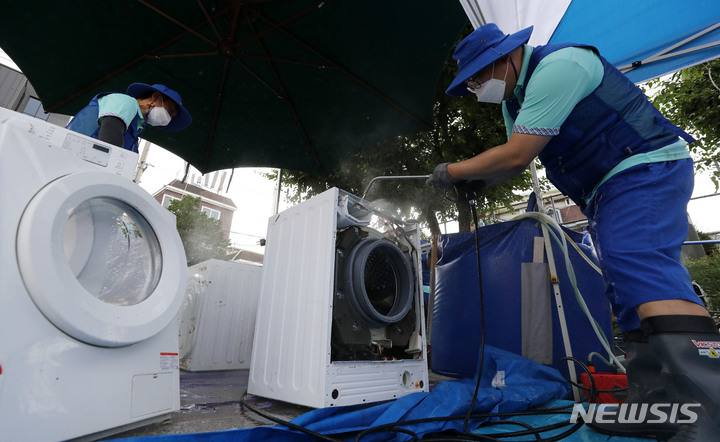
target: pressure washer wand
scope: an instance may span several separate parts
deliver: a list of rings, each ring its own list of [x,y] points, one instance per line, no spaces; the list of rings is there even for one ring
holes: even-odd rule
[[[406,175],[404,176],[400,175],[398,176],[382,176],[374,177],[368,184],[362,195],[362,199],[366,199],[365,198],[368,192],[372,186],[376,181],[385,180],[406,180],[423,179],[427,179],[432,175]]]

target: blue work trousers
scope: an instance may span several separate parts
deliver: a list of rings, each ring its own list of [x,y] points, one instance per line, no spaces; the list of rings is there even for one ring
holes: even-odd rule
[[[642,164],[623,171],[602,184],[584,211],[589,221],[589,228],[607,284],[606,294],[612,304],[617,323],[623,332],[639,328],[640,324],[635,307],[646,302],[673,299],[684,299],[703,305],[694,291],[688,271],[681,262],[680,257],[682,243],[686,240],[689,228],[687,208],[694,184],[693,162],[690,158],[676,161]]]

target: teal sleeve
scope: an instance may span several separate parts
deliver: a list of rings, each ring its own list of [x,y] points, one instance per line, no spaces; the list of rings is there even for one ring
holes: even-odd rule
[[[98,124],[103,116],[113,116],[121,119],[125,124],[125,131],[127,129],[134,118],[140,111],[138,103],[136,99],[130,96],[123,94],[116,93],[104,96],[98,99]]]
[[[528,82],[523,103],[517,118],[512,127],[512,133],[522,133],[553,136],[558,134],[560,128],[575,106],[597,88],[602,80],[603,74],[603,68],[601,60],[591,49],[569,47],[557,51],[544,58],[538,65]]]

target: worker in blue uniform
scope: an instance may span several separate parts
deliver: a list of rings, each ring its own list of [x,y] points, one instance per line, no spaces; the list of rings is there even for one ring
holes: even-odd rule
[[[125,94],[112,92],[99,94],[94,97],[87,106],[78,112],[66,127],[69,129],[138,153],[139,137],[144,133],[147,125],[161,127],[166,130],[177,131],[184,129],[192,122],[191,114],[183,107],[181,96],[175,91],[162,84],[149,85],[141,83],[133,83],[128,88]]]
[[[549,180],[580,207],[588,219],[590,231],[607,284],[607,293],[627,345],[628,403],[700,403],[697,422],[677,425],[644,423],[610,425],[599,429],[631,435],[651,435],[685,441],[715,440],[720,431],[720,359],[708,356],[708,348],[720,348],[720,334],[692,286],[689,274],[680,261],[681,246],[688,233],[687,205],[693,189],[693,163],[686,144],[695,140],[665,119],[632,82],[600,55],[594,47],[575,44],[553,44],[535,47],[528,45],[532,27],[507,36],[494,24],[487,24],[476,29],[457,46],[454,56],[458,64],[458,74],[446,92],[453,96],[475,95],[480,102],[501,103],[509,140],[467,160],[437,165],[427,184],[443,190],[463,181],[482,180],[488,185],[506,180],[522,172],[537,156],[544,166]]]

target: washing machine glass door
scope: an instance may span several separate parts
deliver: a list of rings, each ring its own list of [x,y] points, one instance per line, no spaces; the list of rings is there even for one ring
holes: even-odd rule
[[[69,217],[65,227],[63,248],[72,272],[86,291],[104,302],[121,306],[135,305],[147,299],[157,287],[162,269],[162,257],[157,237],[147,220],[133,208],[120,200],[104,197],[96,197],[83,202],[73,210]]]
[[[30,296],[41,311],[53,324],[74,338],[91,344],[105,346],[123,346],[149,338],[160,331],[174,319],[183,299],[186,277],[184,252],[175,228],[174,217],[139,187],[126,179],[105,172],[85,171],[62,177],[46,185],[29,203],[20,222],[16,244],[19,268]]]

